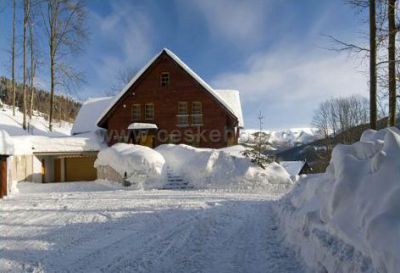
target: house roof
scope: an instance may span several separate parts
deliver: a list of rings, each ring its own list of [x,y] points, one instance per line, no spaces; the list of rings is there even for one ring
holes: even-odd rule
[[[225,103],[229,105],[234,112],[235,115],[238,119],[238,126],[242,128],[244,127],[244,123],[240,98],[240,95],[238,90],[221,90],[215,89],[216,93],[225,101]]]
[[[103,112],[111,103],[114,97],[102,97],[98,98],[93,98],[89,99],[83,103],[79,111],[72,128],[71,133],[73,135],[91,132],[95,131],[99,128],[97,125],[97,121]]]
[[[173,52],[166,48],[164,48],[145,65],[131,80],[121,91],[118,95],[116,95],[110,104],[103,112],[99,117],[96,124],[100,124],[107,115],[112,109],[115,104],[120,100],[129,89],[143,74],[154,62],[157,58],[161,56],[161,54],[165,53],[173,59],[177,63],[190,75],[208,92],[233,116],[237,118],[239,123],[239,117],[232,107],[208,84],[176,55]]]
[[[303,161],[281,161],[279,164],[286,169],[290,176],[294,176],[299,175],[305,164],[305,162]]]

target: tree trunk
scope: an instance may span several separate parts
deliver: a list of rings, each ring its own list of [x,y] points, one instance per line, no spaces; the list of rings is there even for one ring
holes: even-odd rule
[[[34,82],[35,72],[36,66],[34,57],[33,38],[33,22],[31,21],[29,26],[30,36],[30,56],[31,60],[30,87],[30,94],[31,92],[30,100],[29,115],[30,121],[32,118],[33,109],[34,99]]]
[[[16,32],[15,25],[16,27],[16,0],[13,0],[13,11],[12,30],[12,108],[13,116],[15,116],[16,99],[15,80],[15,56]]]
[[[376,4],[375,0],[369,0],[369,6],[370,28],[370,129],[377,129],[377,108],[376,95],[377,90],[376,55]]]
[[[397,33],[395,22],[395,4],[396,0],[388,0],[388,23],[389,27],[388,56],[388,60],[389,66],[388,64],[389,87],[389,113],[388,126],[396,126],[396,74],[395,53],[396,49],[395,45],[396,31]]]
[[[49,42],[51,43],[50,48],[50,53],[51,51],[50,57],[50,61],[51,65],[50,66],[51,78],[50,95],[49,122],[49,130],[52,131],[52,125],[54,100],[54,96],[55,78],[55,74],[54,65],[55,65],[54,61],[54,57],[52,53],[53,51],[53,42]]]
[[[27,78],[26,59],[27,39],[26,38],[27,27],[29,16],[29,5],[30,0],[24,0],[24,12],[23,33],[23,129],[26,130],[27,126],[26,127],[27,106],[27,86],[26,82]]]

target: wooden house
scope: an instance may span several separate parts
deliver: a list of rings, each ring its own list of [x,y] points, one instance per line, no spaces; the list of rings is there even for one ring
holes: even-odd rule
[[[119,142],[126,142],[144,145],[152,147],[167,143],[183,143],[198,147],[219,148],[237,144],[240,129],[243,125],[242,113],[239,92],[235,90],[215,90],[208,84],[171,51],[164,48],[160,53],[155,56],[148,64],[144,66],[122,91],[118,94],[100,116],[97,125],[107,130],[107,141],[109,145]]]

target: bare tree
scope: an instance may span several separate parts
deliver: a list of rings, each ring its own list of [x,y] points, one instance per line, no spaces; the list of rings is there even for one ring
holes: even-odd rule
[[[369,66],[370,74],[370,129],[376,129],[377,127],[377,75],[376,66],[376,53],[377,49],[376,40],[376,0],[369,0],[369,15],[370,21],[369,19],[370,33],[370,68]]]
[[[11,52],[12,56],[12,66],[11,70],[12,76],[12,98],[13,96],[12,103],[12,108],[13,116],[15,116],[16,99],[16,95],[15,76],[15,57],[16,37],[16,0],[13,0],[12,5],[12,14],[13,12],[12,19],[12,48]]]
[[[32,118],[33,109],[35,93],[34,86],[34,80],[35,78],[37,61],[34,46],[34,20],[32,12],[31,14],[29,24],[29,40],[30,60],[30,98],[29,115],[30,121]]]
[[[389,113],[388,126],[395,126],[396,124],[396,64],[396,47],[395,42],[397,30],[396,26],[395,9],[396,0],[388,0],[388,60],[388,65],[389,101]]]
[[[113,96],[120,91],[123,87],[129,83],[136,74],[137,73],[137,69],[130,68],[126,68],[124,69],[120,69],[116,74],[115,79],[116,77],[116,82],[112,85],[109,91],[105,91],[105,94],[109,96]]]
[[[25,130],[27,127],[27,117],[26,119],[27,113],[27,68],[26,64],[27,38],[27,28],[29,20],[30,12],[30,0],[24,0],[24,9],[23,30],[23,129]]]
[[[325,139],[333,138],[342,133],[342,138],[343,142],[350,143],[354,141],[356,137],[353,133],[351,129],[359,125],[368,123],[368,117],[369,107],[368,101],[366,98],[358,96],[349,96],[351,97],[339,98],[332,98],[320,104],[319,107],[313,116],[312,125],[320,130],[325,135]],[[327,147],[329,150],[328,143],[327,141]]]
[[[55,88],[59,85],[69,86],[72,84],[77,84],[83,80],[82,75],[75,70],[63,61],[65,56],[79,52],[81,50],[87,35],[85,28],[86,14],[85,4],[83,0],[45,0],[45,4],[42,10],[42,17],[48,39],[50,62],[50,95],[49,118],[49,130],[52,131],[52,126],[54,107],[54,98]]]

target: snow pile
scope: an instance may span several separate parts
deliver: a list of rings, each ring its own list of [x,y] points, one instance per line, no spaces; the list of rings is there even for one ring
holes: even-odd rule
[[[158,183],[163,179],[165,161],[162,155],[150,148],[144,146],[131,144],[118,143],[99,152],[98,156],[95,162],[95,167],[108,166],[112,168],[122,177],[142,188],[145,187],[151,187],[145,183]]]
[[[271,130],[262,130],[263,138],[271,145],[273,149],[285,149],[300,145],[307,144],[322,138],[323,137],[319,130],[315,128],[294,128],[292,129],[287,129],[275,131]],[[251,129],[247,129],[241,131],[239,142],[249,144],[249,145],[254,144],[257,140],[259,130]]]
[[[306,261],[310,265],[323,272],[379,272],[396,273],[400,267],[400,131],[395,128],[389,128],[377,132],[372,130],[365,131],[360,141],[352,145],[339,145],[334,149],[330,164],[325,174],[306,177],[302,179],[287,197],[282,200],[279,210],[287,235],[287,240],[296,247],[299,253]]]
[[[288,174],[281,166],[275,163],[270,164],[265,170],[251,163],[249,159],[244,157],[241,152],[245,149],[240,146],[236,146],[220,149],[216,149],[196,148],[182,144],[180,145],[167,144],[156,147],[156,151],[163,155],[166,161],[168,166],[185,179],[189,181],[190,185],[198,189],[218,189],[243,190],[266,191],[272,193],[285,191],[292,183]]]

